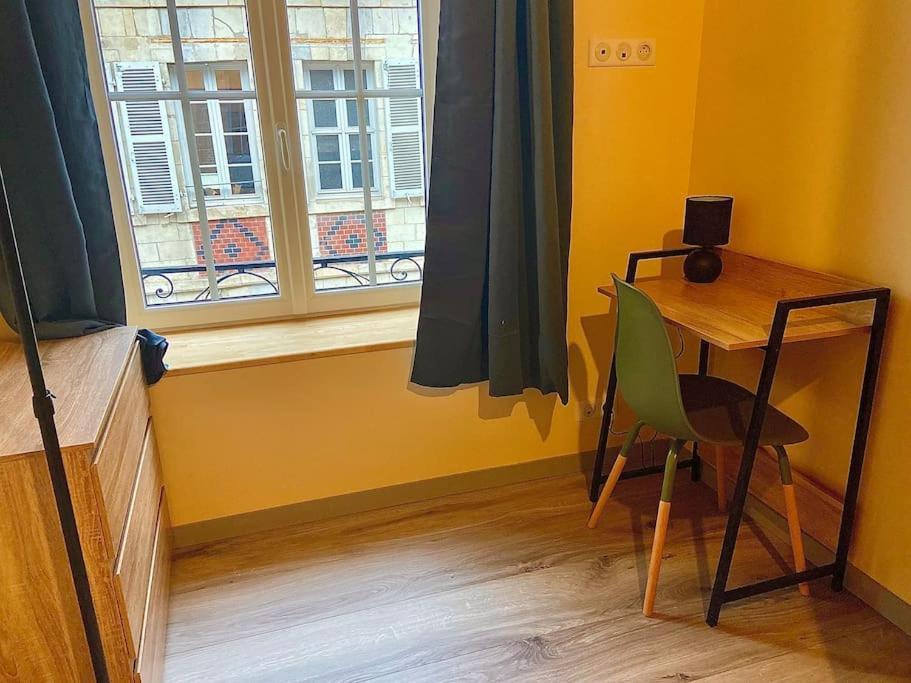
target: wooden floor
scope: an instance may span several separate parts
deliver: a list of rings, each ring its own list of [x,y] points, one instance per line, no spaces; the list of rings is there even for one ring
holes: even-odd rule
[[[911,639],[849,594],[831,592],[825,579],[813,584],[810,599],[790,588],[725,607],[717,629],[708,629],[703,620],[724,525],[710,489],[679,476],[654,619],[645,619],[640,611],[660,482],[657,477],[622,482],[597,531],[585,529],[589,508],[582,476],[557,478],[412,504],[220,543],[180,556],[174,564],[166,673],[168,681],[336,681],[558,680],[563,681],[670,680],[752,681],[911,680]],[[731,581],[736,584],[771,577],[789,564],[788,546],[747,524],[735,557]]]

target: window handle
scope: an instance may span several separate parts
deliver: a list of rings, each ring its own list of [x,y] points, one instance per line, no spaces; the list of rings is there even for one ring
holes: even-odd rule
[[[276,129],[276,137],[279,157],[283,168],[286,173],[291,170],[290,161],[290,151],[287,132],[283,127],[277,126]]]

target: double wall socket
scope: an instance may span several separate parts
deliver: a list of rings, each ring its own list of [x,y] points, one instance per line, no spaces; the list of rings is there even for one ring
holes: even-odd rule
[[[591,39],[589,46],[589,66],[594,67],[621,67],[656,66],[656,40],[649,38],[629,39]]]

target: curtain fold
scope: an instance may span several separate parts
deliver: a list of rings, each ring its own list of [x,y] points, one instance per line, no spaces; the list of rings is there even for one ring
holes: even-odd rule
[[[126,324],[126,308],[117,241],[99,133],[89,83],[84,42],[77,0],[3,0],[0,4],[0,66],[3,86],[0,90],[0,163],[37,334],[40,339],[78,336]],[[155,384],[167,370],[163,359],[168,347],[167,339],[143,329],[138,336],[146,382]],[[7,276],[0,262],[0,313],[15,330],[15,314]]]
[[[572,0],[494,0],[470,5],[454,1],[442,3],[441,10],[424,282],[412,381],[423,386],[446,387],[487,380],[492,396],[515,395],[530,387],[568,399],[566,332],[568,262],[571,212],[573,86],[572,82]]]
[[[0,161],[38,335],[42,338],[70,337],[125,324],[126,314],[120,262],[100,141],[89,85],[81,24],[76,0],[4,0],[0,5],[0,64],[3,86],[0,90]],[[0,272],[0,310],[9,324],[14,327],[14,313],[5,273]]]

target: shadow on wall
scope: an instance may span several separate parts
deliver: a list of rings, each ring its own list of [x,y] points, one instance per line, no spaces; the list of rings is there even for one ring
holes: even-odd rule
[[[615,304],[604,296],[605,313],[581,317],[580,321],[588,353],[578,341],[570,341],[568,346],[569,382],[572,399],[570,409],[581,410],[586,406],[592,406],[595,410],[590,418],[579,417],[579,444],[596,444],[600,426],[602,407],[610,366],[616,320]],[[490,397],[487,382],[468,384],[450,388],[428,388],[408,382],[406,387],[411,393],[428,398],[450,396],[456,392],[476,389],[478,396],[478,417],[483,420],[496,420],[512,417],[518,405],[524,405],[528,416],[532,419],[542,440],[549,437],[554,417],[559,405],[556,394],[544,395],[533,389],[527,390],[520,396]],[[682,276],[682,258],[640,263],[641,275]],[[640,245],[642,250],[680,247],[683,229],[674,229],[665,234],[661,245]],[[689,339],[682,362],[683,367],[695,366],[699,343]],[[616,424],[627,424],[633,420],[633,416],[620,399],[617,404]],[[610,272],[605,271],[602,283],[610,282]],[[585,361],[589,357],[593,359],[592,367]],[[684,203],[681,196],[681,223]],[[587,393],[594,387],[593,397]]]
[[[520,396],[494,397],[489,395],[487,381],[461,385],[457,387],[435,388],[421,386],[408,381],[407,390],[416,395],[431,398],[449,396],[459,391],[477,390],[478,398],[478,417],[483,420],[495,420],[511,417],[516,407],[521,404],[525,405],[527,413],[534,423],[542,439],[547,439],[550,434],[553,418],[558,405],[558,398],[555,393],[544,395],[534,389],[527,389]],[[572,369],[569,374],[572,378]]]

